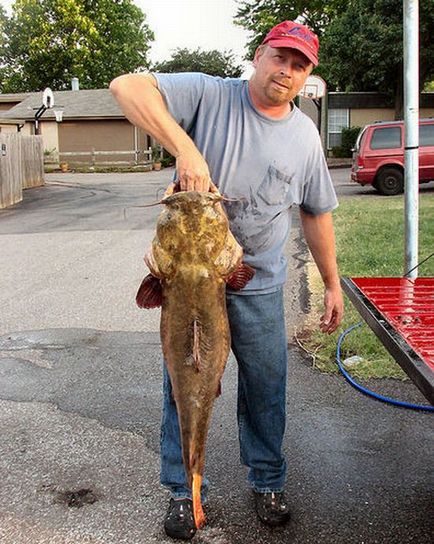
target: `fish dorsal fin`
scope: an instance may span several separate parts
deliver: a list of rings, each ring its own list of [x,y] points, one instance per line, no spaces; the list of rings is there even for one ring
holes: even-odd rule
[[[254,269],[245,263],[241,263],[234,272],[233,272],[226,278],[226,282],[232,289],[239,290],[245,287],[247,284],[253,277],[255,273]]]
[[[137,305],[141,308],[148,309],[160,307],[162,304],[162,289],[160,280],[151,274],[148,274],[144,279],[141,284],[137,293],[136,297],[136,301]]]

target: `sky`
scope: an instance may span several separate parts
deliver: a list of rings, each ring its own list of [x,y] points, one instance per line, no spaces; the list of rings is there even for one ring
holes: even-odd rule
[[[147,14],[148,23],[155,34],[155,41],[152,46],[150,57],[154,61],[167,59],[176,47],[180,47],[225,50],[232,49],[240,61],[245,54],[244,48],[249,34],[243,29],[234,25],[232,21],[237,9],[236,0],[135,0],[136,4]]]
[[[232,50],[236,57],[237,62],[241,64],[248,70],[249,63],[243,60],[245,53],[245,47],[248,37],[248,32],[242,28],[234,25],[232,21],[237,9],[236,0],[134,0],[135,4],[140,7],[147,16],[147,21],[155,36],[149,55],[151,61],[155,62],[170,59],[172,51],[178,47],[185,47],[191,49],[199,47],[204,50],[216,49],[220,51]],[[14,0],[0,0],[1,4],[10,12],[10,7]]]

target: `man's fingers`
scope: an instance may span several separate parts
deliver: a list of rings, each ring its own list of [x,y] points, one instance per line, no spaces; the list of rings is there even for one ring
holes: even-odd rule
[[[341,317],[339,317],[338,312],[334,311],[329,319],[326,321],[324,316],[321,317],[320,323],[320,327],[321,332],[329,334],[333,333],[338,327],[339,326],[341,321]]]
[[[167,188],[163,196],[163,198],[165,198],[171,196],[173,193],[177,184],[177,182],[172,182]]]
[[[187,191],[191,191],[195,190],[196,182],[194,178],[192,178],[188,177],[186,183],[186,189]]]
[[[320,330],[325,333],[331,334],[338,328],[341,322],[343,315],[343,309],[339,306],[333,309],[330,314],[330,318],[327,318],[328,312],[323,315],[320,320]]]
[[[210,180],[209,187],[209,191],[213,193],[218,193],[219,195],[219,191],[215,184],[211,181]]]
[[[179,176],[180,182],[180,189],[183,191],[192,191],[207,192],[210,190],[211,182],[210,178],[207,176],[198,177],[200,176],[193,176],[187,173]]]

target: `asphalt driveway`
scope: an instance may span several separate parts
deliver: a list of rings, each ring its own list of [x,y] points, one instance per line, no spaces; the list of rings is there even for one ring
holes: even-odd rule
[[[157,199],[171,177],[171,170],[158,173],[134,174],[49,174],[46,187],[25,191],[23,202],[0,212],[0,275],[3,283],[0,293],[0,543],[5,544],[136,544],[168,541],[161,527],[168,497],[158,484],[161,369],[158,329],[159,311],[139,311],[134,304],[134,294],[146,270],[141,258],[152,236],[158,208],[135,207]],[[291,345],[287,399],[288,419],[285,447],[288,463],[288,492],[294,520],[286,527],[272,530],[259,525],[252,511],[252,500],[245,482],[245,469],[240,465],[235,415],[236,393],[236,363],[231,357],[223,382],[223,393],[216,404],[208,443],[207,470],[212,486],[207,507],[208,523],[193,542],[215,544],[291,543],[428,544],[433,540],[432,414],[405,411],[374,402],[353,391],[340,377],[319,374],[300,350]],[[307,253],[296,221],[287,251],[291,258],[291,277],[285,295],[289,331],[305,315],[309,302],[304,280]],[[385,380],[370,384],[382,392],[415,402],[426,402],[412,384]]]

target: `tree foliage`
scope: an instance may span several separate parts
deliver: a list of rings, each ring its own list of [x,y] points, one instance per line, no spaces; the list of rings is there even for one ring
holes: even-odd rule
[[[395,100],[395,114],[397,118],[402,116],[403,100],[403,12],[401,0],[352,0],[342,14],[334,19],[327,28],[322,41],[322,66],[320,71],[330,85],[343,91],[377,91],[385,93]],[[420,90],[434,75],[434,43],[432,39],[434,32],[434,0],[426,0],[420,3],[419,39],[420,43]]]
[[[0,91],[5,92],[19,92],[40,90],[47,86],[57,90],[69,89],[71,77],[78,77],[82,88],[88,89],[106,87],[113,78],[123,73],[147,67],[147,54],[153,34],[146,23],[146,15],[130,0],[17,0],[12,7],[12,14],[4,23],[3,77],[0,83]]]
[[[199,48],[195,50],[190,50],[186,48],[177,48],[172,55],[171,59],[163,62],[157,63],[152,67],[152,71],[169,73],[184,72],[200,72],[215,76],[228,77],[240,77],[243,68],[235,63],[235,58],[232,52],[228,51],[221,52],[217,50],[203,51]]]
[[[248,45],[250,57],[271,27],[284,20],[296,20],[307,25],[320,36],[320,65],[316,72],[324,78],[328,85],[329,90],[339,89],[343,91],[376,91],[385,93],[395,101],[395,116],[402,116],[403,74],[403,0],[347,0],[343,2],[339,0],[325,1],[315,0],[309,3],[292,0],[240,0],[235,22],[254,33]],[[425,0],[419,3],[420,74],[420,89],[434,78],[434,0]]]
[[[4,59],[5,55],[6,36],[5,31],[6,24],[8,19],[4,8],[0,4],[0,59]],[[2,62],[0,60],[0,93],[1,91],[1,82],[4,80],[6,68],[4,67]]]
[[[248,52],[245,58],[252,59],[256,49],[270,29],[277,24],[285,20],[293,20],[305,24],[320,36],[337,14],[343,10],[347,4],[348,0],[313,0],[309,2],[298,0],[238,0],[239,7],[234,20],[235,24],[243,27],[251,32],[253,37],[247,43]]]

